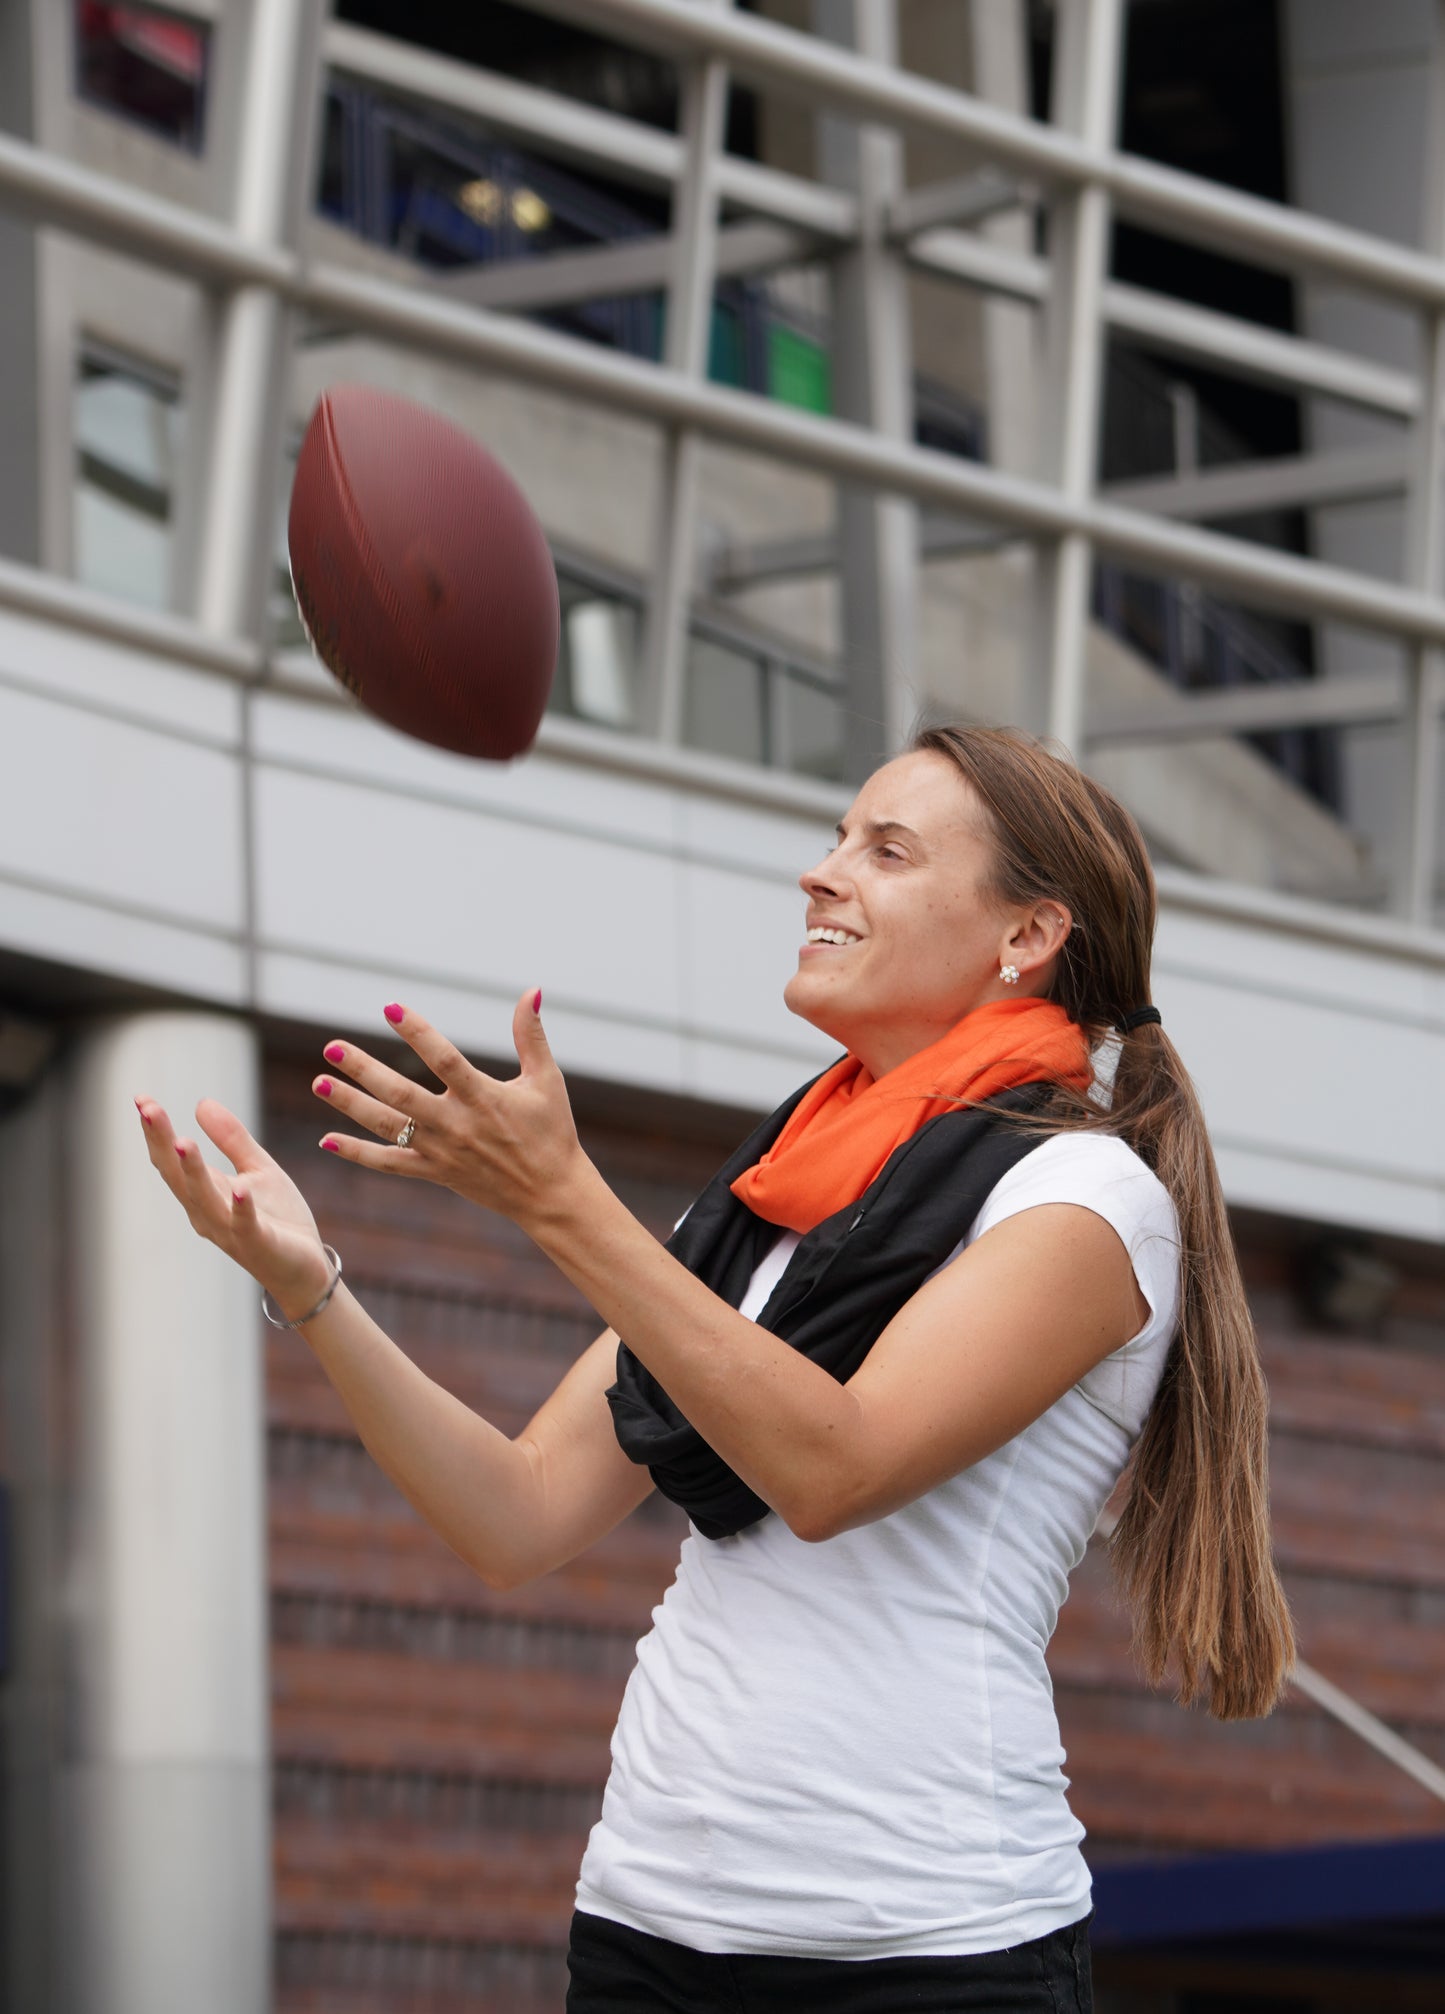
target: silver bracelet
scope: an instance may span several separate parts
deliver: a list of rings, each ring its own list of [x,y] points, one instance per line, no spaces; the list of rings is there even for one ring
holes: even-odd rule
[[[309,1311],[295,1320],[287,1320],[276,1307],[268,1291],[262,1290],[262,1312],[271,1325],[283,1330],[298,1330],[317,1316],[326,1308],[333,1296],[342,1277],[342,1263],[335,1249],[323,1243],[322,1249],[335,1267],[334,1275],[321,1297]]]

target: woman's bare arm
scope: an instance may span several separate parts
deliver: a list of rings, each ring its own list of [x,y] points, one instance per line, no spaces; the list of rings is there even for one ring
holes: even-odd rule
[[[821,1539],[897,1508],[1010,1439],[1140,1328],[1145,1314],[1128,1253],[1108,1223],[1077,1205],[1042,1205],[996,1227],[900,1310],[846,1386],[731,1307],[675,1259],[621,1202],[580,1148],[566,1095],[530,996],[523,996],[513,1022],[521,1075],[501,1083],[478,1071],[420,1017],[405,1009],[398,1030],[447,1087],[438,1095],[348,1045],[336,1045],[343,1067],[362,1088],[332,1085],[330,1102],[390,1143],[404,1114],[417,1120],[413,1147],[402,1149],[331,1132],[326,1143],[361,1166],[444,1184],[515,1221],[573,1282],[658,1380],[703,1439],[803,1538]]]
[[[343,1284],[321,1312],[300,1331],[338,1392],[370,1453],[426,1521],[490,1587],[511,1587],[547,1572],[584,1550],[626,1516],[652,1488],[649,1475],[628,1460],[616,1442],[604,1393],[614,1376],[616,1337],[607,1331],[586,1350],[517,1439],[509,1438],[424,1374],[382,1331]],[[291,1179],[225,1108],[208,1100],[197,1111],[202,1127],[236,1167],[234,1176],[207,1166],[195,1139],[178,1139],[165,1112],[154,1100],[137,1099],[152,1162],[185,1209],[194,1228],[247,1269],[294,1320],[322,1297],[331,1270],[310,1212]]]

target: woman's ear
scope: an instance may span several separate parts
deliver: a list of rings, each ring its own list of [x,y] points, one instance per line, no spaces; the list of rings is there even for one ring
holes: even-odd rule
[[[1073,927],[1072,915],[1062,903],[1052,900],[1039,905],[1025,916],[1016,920],[1005,941],[1000,961],[1016,967],[1023,979],[1052,963],[1062,949]]]

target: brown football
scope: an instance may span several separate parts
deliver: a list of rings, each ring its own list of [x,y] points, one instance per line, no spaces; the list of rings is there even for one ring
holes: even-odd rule
[[[548,700],[558,646],[559,604],[554,566],[539,521],[512,477],[478,442],[454,424],[409,400],[360,385],[339,385],[322,394],[302,442],[289,504],[288,545],[297,606],[317,656],[372,714],[411,736],[464,755],[507,761],[530,747]]]

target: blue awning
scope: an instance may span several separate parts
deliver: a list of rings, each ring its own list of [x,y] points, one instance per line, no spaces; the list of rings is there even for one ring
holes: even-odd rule
[[[1445,1836],[1101,1866],[1093,1874],[1095,1916],[1090,1938],[1100,1950],[1228,1938],[1323,1927],[1437,1923],[1445,1949]]]

